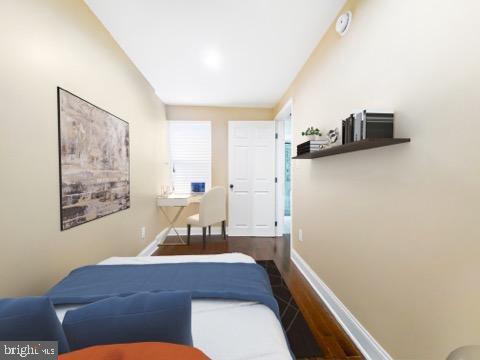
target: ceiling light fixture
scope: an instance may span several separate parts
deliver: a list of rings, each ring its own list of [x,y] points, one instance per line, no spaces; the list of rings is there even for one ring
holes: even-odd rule
[[[202,60],[205,66],[208,68],[212,70],[216,70],[220,69],[221,66],[223,61],[222,57],[219,51],[215,49],[208,49],[203,53]]]

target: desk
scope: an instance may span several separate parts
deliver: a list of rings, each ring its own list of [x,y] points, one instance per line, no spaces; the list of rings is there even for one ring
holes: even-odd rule
[[[193,203],[199,203],[203,195],[198,193],[197,194],[193,194],[173,194],[166,196],[157,196],[157,205],[167,220],[169,224],[168,228],[162,232],[158,244],[159,246],[172,245],[187,245],[184,241],[182,237],[178,232],[174,225],[180,216],[184,209],[188,206]],[[180,243],[170,244],[163,244],[164,241],[172,229],[173,229],[179,239]],[[166,211],[167,208],[177,208],[177,211],[173,218],[171,219]]]

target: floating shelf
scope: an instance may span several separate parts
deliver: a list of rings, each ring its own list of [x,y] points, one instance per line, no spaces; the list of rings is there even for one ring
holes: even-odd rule
[[[402,143],[410,142],[410,138],[381,138],[379,139],[371,139],[361,140],[346,144],[336,146],[326,149],[299,155],[300,156],[293,157],[293,159],[311,159],[328,156],[357,151],[370,149],[374,148],[394,145]]]

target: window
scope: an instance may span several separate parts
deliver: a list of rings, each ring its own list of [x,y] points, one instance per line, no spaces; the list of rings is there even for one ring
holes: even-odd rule
[[[172,172],[172,179],[175,192],[182,193],[189,193],[191,190],[191,182],[205,182],[205,190],[208,191],[211,186],[211,121],[169,121],[169,134],[170,152]]]

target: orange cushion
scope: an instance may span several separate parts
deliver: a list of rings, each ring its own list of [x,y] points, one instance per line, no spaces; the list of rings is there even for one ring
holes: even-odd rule
[[[144,343],[120,344],[94,346],[71,352],[59,356],[59,360],[136,360],[140,359],[149,360],[170,360],[174,359],[189,360],[208,360],[209,358],[202,352],[195,348],[187,346],[168,343],[152,342],[146,342]]]

